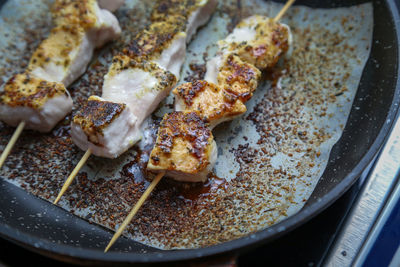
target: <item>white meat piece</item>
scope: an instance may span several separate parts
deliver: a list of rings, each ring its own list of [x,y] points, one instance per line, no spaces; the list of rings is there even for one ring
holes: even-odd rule
[[[89,38],[96,48],[102,47],[106,43],[117,38],[121,33],[121,29],[118,20],[112,13],[105,9],[96,9],[97,13],[97,25],[88,31]]]
[[[167,176],[179,181],[194,182],[204,182],[207,178],[208,173],[211,171],[216,162],[217,156],[217,147],[210,129],[200,116],[195,112],[183,111],[185,112],[174,112],[165,115],[159,127],[156,143],[151,153],[147,168],[152,171],[157,172],[166,171]]]
[[[105,77],[103,87],[103,98],[109,101],[126,104],[131,112],[136,116],[138,125],[142,123],[144,119],[152,113],[163,99],[168,95],[172,88],[176,83],[176,79],[174,75],[155,64],[150,62],[137,62],[124,55],[120,55],[115,57],[107,75]]]
[[[0,94],[0,120],[12,126],[16,126],[22,121],[26,121],[25,129],[29,129],[36,130],[40,132],[49,132],[61,120],[69,113],[71,112],[73,103],[71,98],[68,92],[65,88],[63,84],[53,82],[49,82],[35,77],[27,73],[25,74],[18,74],[11,78],[5,85],[4,90]]]
[[[201,0],[196,3],[195,7],[190,14],[188,18],[187,28],[186,33],[187,31],[187,43],[189,43],[193,36],[196,32],[198,28],[205,24],[209,20],[211,15],[213,14],[218,3],[218,1],[216,0]]]
[[[161,66],[161,67],[175,75],[177,80],[179,81],[181,68],[184,62],[186,55],[186,40],[187,35],[183,32],[177,34],[171,42],[169,46],[162,51],[158,58],[154,58],[153,61]]]
[[[137,128],[137,119],[132,113],[126,105],[107,101],[99,97],[91,96],[88,101],[88,104],[83,107],[74,118],[71,124],[71,133],[73,142],[81,149],[85,151],[90,148],[93,154],[97,156],[109,158],[116,158],[127,150],[141,138],[140,132]]]
[[[211,149],[208,160],[209,162],[205,168],[196,173],[190,173],[182,171],[174,170],[166,170],[166,172],[165,176],[173,179],[177,181],[186,182],[205,182],[207,179],[209,174],[212,172],[217,160],[218,156],[217,146],[215,140],[213,140],[210,145]],[[158,172],[160,171],[155,171]]]
[[[94,49],[94,44],[91,42],[86,33],[79,29],[77,30],[62,26],[54,29],[48,39],[44,40],[32,57],[28,69],[32,74],[44,80],[63,83],[67,87],[75,80],[84,73],[92,57]],[[68,55],[62,52],[62,51],[69,51]]]
[[[57,27],[52,30],[48,38],[42,42],[31,58],[28,69],[31,73],[40,78],[50,81],[61,82],[67,87],[80,76],[84,73],[92,57],[94,49],[100,47],[109,41],[120,35],[121,31],[119,24],[115,16],[107,10],[100,9],[95,0],[88,10],[92,11],[87,16],[94,21],[92,24],[87,25],[82,22],[83,18],[74,18],[80,14],[70,13],[65,14],[56,10],[54,16],[69,16],[68,19],[55,19]]]

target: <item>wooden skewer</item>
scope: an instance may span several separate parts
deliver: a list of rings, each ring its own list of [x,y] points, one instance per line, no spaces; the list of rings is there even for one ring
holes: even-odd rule
[[[286,12],[289,8],[295,1],[296,0],[288,0],[287,2],[277,15],[275,16],[274,21],[274,22],[278,22]]]
[[[136,204],[116,232],[109,243],[104,251],[106,253],[109,249],[115,242],[120,236],[132,219],[140,208],[158,183],[165,174],[165,172],[160,172],[156,177],[149,186]],[[279,21],[284,14],[295,1],[296,0],[288,0],[288,1],[276,16],[274,19],[275,22]]]
[[[25,126],[25,121],[21,121],[17,127],[13,135],[2,153],[0,157],[0,170],[3,165],[5,161],[13,147],[16,142],[17,141]]]
[[[161,179],[165,174],[165,172],[160,172],[154,179],[136,204],[132,209],[121,225],[116,232],[107,246],[104,251],[106,253],[115,242],[120,236],[132,219],[136,214],[148,197],[159,182]]]
[[[84,165],[91,154],[91,150],[89,149],[88,149],[83,156],[70,175],[65,182],[61,190],[53,204],[57,204],[60,199],[65,192],[68,188],[80,170]]]

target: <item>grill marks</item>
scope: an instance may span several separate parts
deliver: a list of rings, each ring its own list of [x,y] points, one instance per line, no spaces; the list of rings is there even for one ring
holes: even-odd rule
[[[55,82],[50,82],[32,76],[28,73],[23,74],[18,74],[14,76],[6,83],[4,87],[4,91],[0,92],[0,100],[2,103],[11,107],[21,106],[22,107],[28,107],[36,109],[41,109],[48,99],[52,98],[56,96],[60,96],[64,95],[69,96],[63,84]]]
[[[124,54],[138,61],[150,60],[156,58],[168,47],[169,47],[172,41],[180,32],[184,32],[186,28],[186,21],[184,17],[176,16],[168,18],[164,21],[156,22],[150,25],[149,28],[138,34],[127,48],[123,50]]]
[[[226,91],[234,95],[243,102],[247,102],[252,96],[258,85],[258,81],[260,80],[261,76],[261,72],[254,65],[243,62],[238,56],[231,54],[227,56],[225,61],[220,69],[218,76],[218,84]]]
[[[208,126],[200,116],[195,112],[173,112],[165,115],[159,129],[158,136],[155,147],[151,153],[149,164],[154,165],[155,168],[160,168],[170,170],[174,170],[178,169],[190,173],[196,173],[204,169],[209,163],[209,155],[211,152],[211,146],[213,142],[213,137],[211,131]]]
[[[173,93],[179,98],[175,101],[179,101],[183,99],[184,103],[180,104],[178,109],[196,112],[207,122],[213,122],[225,117],[236,116],[245,112],[247,107],[239,100],[237,96],[213,84],[203,80],[190,83],[186,83],[174,89]]]
[[[71,0],[56,0],[51,9],[53,20],[56,25],[70,25],[79,26],[86,30],[87,30],[95,26],[97,22],[96,10],[95,7],[97,4],[97,0],[81,0],[77,1]]]
[[[122,112],[126,108],[126,104],[115,103],[107,101],[102,100],[94,96],[90,96],[86,104],[81,108],[75,116],[73,120],[74,123],[79,125],[87,135],[93,138],[96,132],[102,134],[104,128],[111,124]],[[98,143],[96,140],[94,143]],[[92,142],[95,140],[91,140]]]

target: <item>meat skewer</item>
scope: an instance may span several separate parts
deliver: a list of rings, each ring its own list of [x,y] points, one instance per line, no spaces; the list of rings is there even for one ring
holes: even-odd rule
[[[145,118],[153,112],[157,106],[169,93],[178,80],[180,72],[186,53],[186,45],[199,27],[208,21],[217,4],[217,0],[198,0],[194,1],[160,0],[157,4],[151,16],[153,23],[144,31],[138,34],[127,48],[123,50],[121,54],[115,56],[104,81],[102,97],[91,96],[87,104],[76,115],[71,125],[72,139],[76,145],[86,152],[64,184],[53,204],[58,202],[90,155],[112,158],[118,157],[141,139],[141,125]]]
[[[32,56],[25,73],[15,75],[4,85],[4,91],[0,93],[0,120],[12,126],[18,126],[11,139],[0,157],[0,169],[24,128],[36,130],[42,132],[48,132],[63,118],[72,110],[72,100],[69,93],[66,89],[71,83],[84,73],[92,57],[94,49],[102,46],[107,42],[117,37],[121,32],[117,18],[108,10],[101,7],[117,9],[124,1],[118,1],[104,0],[99,3],[95,0],[78,1],[74,0],[57,0],[52,6],[51,11],[55,26],[51,31],[49,37],[42,42]]]
[[[215,142],[209,128],[205,126],[204,121],[205,117],[200,115],[197,111],[180,111],[165,115],[160,127],[155,147],[151,153],[148,165],[148,169],[153,170],[158,170],[150,161],[159,162],[161,160],[158,156],[157,150],[168,153],[170,155],[169,159],[165,160],[166,165],[159,169],[157,175],[115,233],[104,251],[107,252],[119,237],[164,175],[165,176],[167,173],[170,167],[183,166],[182,172],[188,172],[192,182],[196,180],[196,176],[190,176],[193,170],[200,171],[201,180],[203,180],[204,174],[208,173],[216,160],[217,152]],[[190,102],[191,98],[196,92],[196,90],[202,90],[209,86],[211,94],[206,95],[203,99],[213,99],[212,94],[221,95],[219,89],[210,83],[204,81],[191,87],[186,95]],[[294,0],[289,0],[275,18],[273,22],[277,22],[294,2]],[[179,151],[190,151],[185,153],[185,157],[174,159],[174,153],[179,153]],[[179,172],[173,173],[176,180],[186,180],[186,178],[181,176]],[[240,105],[235,108],[228,111],[236,110],[238,113],[247,111]],[[212,111],[213,114],[217,114],[217,121],[223,121],[228,119],[223,118],[216,112]],[[255,78],[259,75],[257,72],[252,72],[251,78]],[[234,113],[227,112],[227,117],[231,119]],[[174,93],[179,96],[179,89],[175,88]],[[248,88],[251,94],[252,87]],[[211,109],[204,108],[206,112]],[[181,88],[187,86],[189,85],[183,85]],[[200,109],[205,107],[200,105]],[[217,109],[221,107],[217,105]],[[239,31],[241,25],[239,24]]]

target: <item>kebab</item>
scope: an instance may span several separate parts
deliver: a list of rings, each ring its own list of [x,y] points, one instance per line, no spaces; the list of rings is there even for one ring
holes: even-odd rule
[[[288,52],[291,41],[291,36],[289,26],[277,22],[295,0],[289,0],[274,19],[258,16],[253,16],[242,21],[226,39],[218,43],[220,48],[215,58],[209,61],[207,65],[206,81],[198,81],[184,84],[174,89],[176,111],[164,116],[159,129],[156,143],[150,155],[147,169],[153,172],[158,173],[149,186],[118,229],[107,246],[105,250],[106,253],[122,233],[163,176],[167,176],[179,181],[193,182],[206,181],[208,173],[212,170],[217,158],[217,147],[209,126],[215,127],[219,123],[232,119],[246,112],[245,102],[249,100],[257,87],[261,74],[259,69],[263,70],[273,67],[283,55]]]
[[[102,157],[111,158],[117,158],[141,139],[141,126],[145,118],[153,112],[158,105],[169,93],[179,79],[180,70],[186,56],[186,45],[191,39],[197,28],[206,23],[215,9],[217,0],[202,0],[192,1],[164,0],[157,3],[151,15],[152,24],[134,38],[130,45],[114,58],[107,74],[104,79],[102,97],[94,96],[89,97],[87,104],[81,108],[74,118],[71,127],[72,139],[76,145],[86,152],[71,174],[67,179],[54,203],[58,202],[74,178],[91,154]]]
[[[15,75],[9,79],[0,95],[0,120],[12,126],[18,126],[11,139],[0,157],[0,169],[23,129],[30,129],[45,133],[49,131],[72,110],[72,99],[66,88],[75,80],[84,73],[92,57],[94,49],[101,47],[107,42],[118,37],[121,31],[117,18],[110,12],[118,8],[124,1],[103,0],[98,2],[94,0],[85,0],[81,1],[71,0],[56,0],[51,9],[54,26],[49,35],[34,52],[24,73]]]

